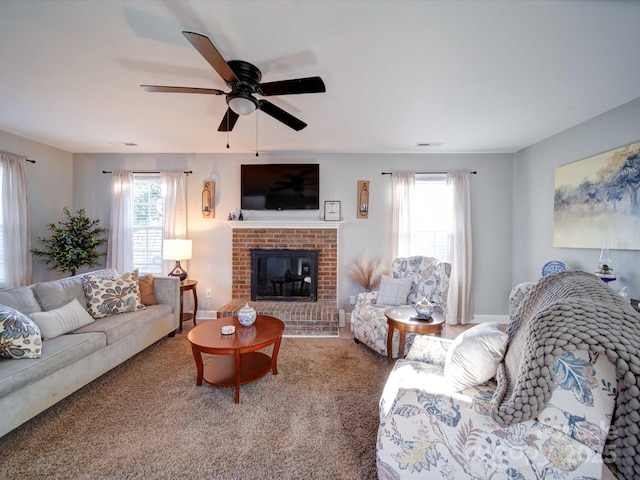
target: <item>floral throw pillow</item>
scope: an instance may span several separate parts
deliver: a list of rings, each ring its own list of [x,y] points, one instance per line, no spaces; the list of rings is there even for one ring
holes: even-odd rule
[[[32,359],[41,357],[41,351],[42,343],[40,331],[37,325],[27,316],[7,306],[0,305],[0,356],[6,358],[15,359],[28,358]]]
[[[83,277],[83,285],[87,303],[87,310],[93,318],[101,318],[115,314],[135,311],[145,309],[145,305],[141,301],[138,277],[138,269],[131,272],[114,277],[104,277],[88,275]]]

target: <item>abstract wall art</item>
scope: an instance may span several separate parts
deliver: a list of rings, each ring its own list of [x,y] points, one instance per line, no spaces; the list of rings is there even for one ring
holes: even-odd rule
[[[609,240],[611,249],[640,250],[640,141],[615,149],[555,169],[553,246],[575,248],[601,248],[603,240]]]

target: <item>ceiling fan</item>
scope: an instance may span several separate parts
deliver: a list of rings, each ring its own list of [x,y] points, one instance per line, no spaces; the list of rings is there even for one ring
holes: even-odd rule
[[[258,68],[248,62],[240,60],[225,61],[208,37],[193,32],[183,31],[182,33],[222,78],[231,90],[227,92],[217,89],[189,87],[141,85],[146,92],[211,94],[212,95],[225,95],[228,106],[226,113],[219,126],[217,131],[226,132],[232,131],[240,115],[248,115],[258,109],[297,131],[302,130],[307,124],[267,100],[254,98],[254,94],[265,96],[285,95],[326,92],[324,81],[319,76],[264,83],[260,83],[263,75]]]

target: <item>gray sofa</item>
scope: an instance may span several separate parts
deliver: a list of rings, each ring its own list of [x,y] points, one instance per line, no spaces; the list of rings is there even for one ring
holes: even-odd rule
[[[167,335],[176,331],[179,326],[180,302],[179,280],[175,277],[154,277],[154,293],[159,303],[134,312],[122,313],[98,319],[94,322],[74,331],[42,342],[42,356],[36,359],[12,359],[0,358],[0,436],[4,435],[72,393]],[[83,275],[39,283],[26,287],[13,288],[0,291],[0,303],[26,314],[57,309],[76,299],[84,306],[86,302],[82,280]],[[99,270],[90,274],[105,275],[116,275],[115,270]]]

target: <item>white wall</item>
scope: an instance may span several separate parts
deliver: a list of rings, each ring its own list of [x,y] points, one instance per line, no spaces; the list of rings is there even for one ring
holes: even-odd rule
[[[36,160],[35,164],[27,163],[26,168],[29,207],[31,219],[31,234],[32,248],[42,246],[37,240],[38,237],[48,237],[47,224],[64,220],[63,207],[74,209],[72,193],[73,187],[73,158],[71,153],[67,152],[21,137],[0,130],[0,150],[6,152]],[[38,262],[39,257],[33,257],[33,282],[54,278],[66,276],[49,270],[47,265]]]
[[[198,280],[199,309],[217,309],[231,299],[231,229],[223,223],[229,213],[239,207],[240,163],[319,163],[321,179],[321,205],[324,200],[341,200],[344,222],[339,231],[339,307],[349,310],[349,297],[361,289],[345,275],[348,265],[366,250],[371,257],[390,257],[390,177],[381,175],[382,171],[402,170],[437,171],[459,169],[477,170],[479,174],[472,177],[472,187],[474,242],[474,280],[476,313],[480,315],[506,314],[507,299],[511,284],[511,239],[513,155],[472,155],[436,154],[424,155],[261,153],[258,158],[251,154],[74,154],[74,205],[85,207],[90,215],[99,218],[108,226],[110,175],[102,174],[103,170],[127,169],[132,170],[192,170],[188,183],[189,236],[193,241],[193,259],[185,265],[190,277]],[[371,193],[369,219],[356,219],[356,189],[358,180],[369,180]],[[202,182],[209,179],[215,180],[215,219],[204,219],[200,212]],[[289,217],[319,219],[319,212],[245,212],[247,220]],[[205,288],[211,288],[213,295],[211,305],[205,304]],[[425,216],[438,205],[424,205]]]
[[[598,267],[599,249],[553,248],[553,200],[555,167],[571,163],[640,140],[640,99],[635,100],[525,149],[515,155],[514,189],[513,252],[513,283],[539,279],[542,265],[550,260],[562,260],[572,268],[595,272]],[[626,286],[632,298],[640,298],[640,251],[612,250],[611,257],[617,280],[609,285],[617,291]]]

